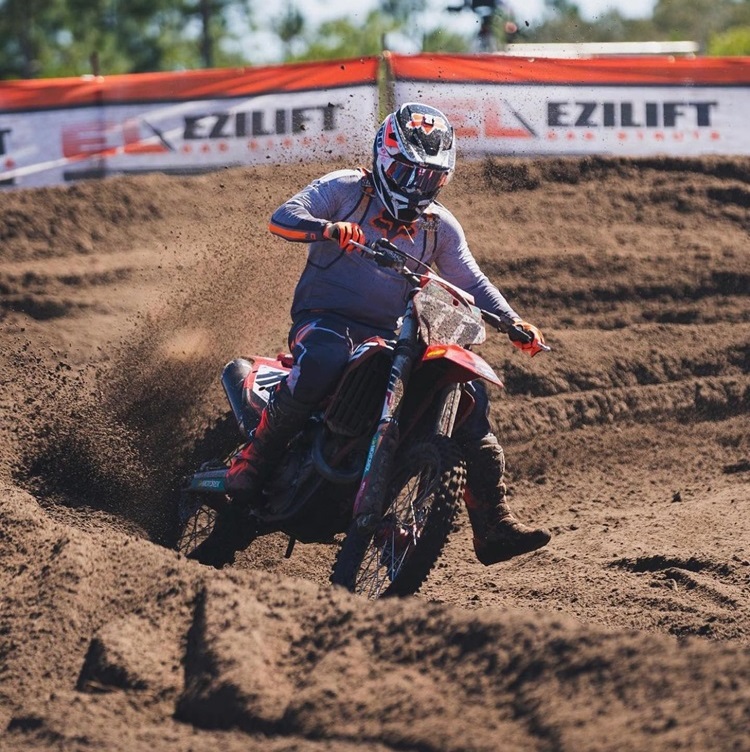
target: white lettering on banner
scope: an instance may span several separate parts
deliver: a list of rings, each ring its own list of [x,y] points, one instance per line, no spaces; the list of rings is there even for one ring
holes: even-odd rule
[[[456,129],[459,149],[465,154],[612,154],[634,156],[667,153],[676,155],[719,154],[750,154],[750,130],[744,126],[750,118],[750,87],[576,86],[543,85],[523,86],[435,83],[430,82],[429,102],[444,111]],[[395,87],[398,102],[424,98],[423,83],[397,81]]]
[[[0,187],[47,185],[90,177],[154,171],[185,173],[205,171],[231,165],[275,164],[326,160],[333,156],[367,164],[371,158],[372,139],[378,123],[379,97],[376,82],[369,80],[331,89],[263,93],[250,97],[110,104],[106,103],[24,111],[4,110],[0,114]],[[613,154],[621,156],[727,154],[750,154],[750,85],[600,85],[451,83],[450,78],[428,82],[395,80],[395,101],[425,101],[443,110],[457,130],[459,151],[468,157],[498,154],[541,155]]]
[[[378,88],[370,83],[337,89],[276,94],[231,100],[202,100],[173,103],[152,103],[12,114],[0,117],[0,148],[0,160],[0,185],[11,180],[22,186],[46,185],[91,177],[152,171],[184,173],[215,169],[224,165],[279,164],[292,161],[323,161],[333,155],[358,161],[369,156],[378,115]],[[18,152],[10,149],[8,133],[21,129],[29,142]]]

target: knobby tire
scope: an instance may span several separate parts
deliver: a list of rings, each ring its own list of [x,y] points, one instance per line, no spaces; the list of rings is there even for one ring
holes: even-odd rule
[[[176,490],[174,504],[174,522],[171,546],[183,555],[187,555],[206,539],[213,529],[218,511],[226,502],[223,497],[209,494],[190,494],[182,488]],[[234,452],[242,440],[236,421],[230,410],[207,427],[202,436],[196,441],[191,454],[190,465],[192,470],[209,459],[216,459],[217,465]]]
[[[443,550],[463,497],[466,473],[462,454],[454,440],[443,436],[436,436],[411,446],[402,460],[397,462],[392,476],[381,522],[374,532],[362,530],[354,521],[350,526],[336,560],[331,577],[332,583],[372,599],[413,594],[421,587]],[[408,502],[413,489],[413,499]]]

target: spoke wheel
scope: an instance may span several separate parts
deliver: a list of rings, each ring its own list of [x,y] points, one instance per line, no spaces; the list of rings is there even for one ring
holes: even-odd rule
[[[416,592],[423,583],[441,552],[449,534],[462,497],[465,483],[465,466],[458,447],[452,440],[444,437],[436,437],[431,440],[413,445],[393,473],[383,516],[374,531],[364,531],[354,521],[350,527],[336,562],[331,581],[367,598],[375,599],[391,595],[406,595]]]
[[[183,491],[179,500],[177,513],[178,517],[175,546],[176,550],[186,556],[203,543],[213,530],[219,510],[226,502],[222,499]]]
[[[224,497],[208,494],[188,493],[185,489],[186,482],[184,478],[181,483],[176,483],[164,503],[170,514],[170,532],[165,544],[183,554],[187,555],[206,539],[213,529],[217,512],[226,502]],[[198,466],[207,465],[218,467],[228,462],[228,457],[236,450],[242,439],[232,412],[228,412],[206,428],[201,438],[198,439],[184,465],[183,472],[194,472]]]

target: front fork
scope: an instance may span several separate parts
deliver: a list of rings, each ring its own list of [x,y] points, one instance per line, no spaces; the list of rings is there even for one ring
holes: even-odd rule
[[[379,421],[371,441],[360,485],[353,505],[353,517],[359,527],[372,532],[382,517],[382,505],[391,475],[393,460],[399,440],[399,429],[398,420],[409,378],[416,355],[418,338],[418,323],[410,300],[404,316],[401,333],[396,345],[388,383]]]
[[[442,391],[440,396],[439,409],[436,419],[433,432],[435,435],[448,436],[452,435],[463,391],[461,383],[449,383]]]

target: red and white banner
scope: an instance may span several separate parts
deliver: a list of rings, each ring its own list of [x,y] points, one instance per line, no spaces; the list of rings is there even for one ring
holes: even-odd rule
[[[151,171],[191,173],[232,165],[313,161],[341,157],[368,164],[379,115],[378,58],[368,58],[232,70],[226,69],[0,83],[0,187],[49,185],[88,177]],[[395,102],[420,100],[443,109],[457,129],[459,150],[465,155],[655,155],[750,155],[750,58],[621,57],[581,59],[535,59],[498,55],[387,55]]]
[[[89,177],[149,171],[192,173],[229,165],[282,163],[292,161],[328,160],[333,156],[359,160],[370,154],[378,117],[377,58],[234,70],[213,70],[38,81],[7,82],[0,85],[0,184],[20,187],[52,184]]]
[[[704,58],[632,57],[581,59],[530,59],[498,55],[431,55],[403,56],[394,54],[388,57],[396,102],[424,101],[443,110],[457,129],[459,151],[466,155],[589,155],[643,156],[659,154],[690,156],[705,154],[750,155],[750,58]]]

